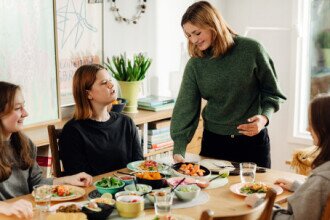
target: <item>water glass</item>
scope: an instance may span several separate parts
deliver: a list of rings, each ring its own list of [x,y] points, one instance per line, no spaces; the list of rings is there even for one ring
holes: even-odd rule
[[[42,185],[36,185],[33,187],[34,191],[34,196],[36,207],[39,210],[43,212],[47,212],[49,209],[51,201],[52,193],[52,186],[50,185],[40,184]]]
[[[168,192],[164,191],[160,191],[162,192],[155,193],[154,197],[155,199],[154,205],[155,209],[155,212],[158,217],[169,216],[171,215],[171,207],[173,203],[173,193]]]
[[[257,165],[255,163],[249,162],[242,162],[244,163],[240,163],[240,174],[241,182],[243,183],[250,182],[254,182],[255,180],[256,169]]]

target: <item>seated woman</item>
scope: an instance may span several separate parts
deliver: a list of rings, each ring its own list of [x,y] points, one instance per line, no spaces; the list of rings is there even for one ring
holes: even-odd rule
[[[23,121],[28,114],[24,107],[24,99],[20,87],[10,83],[0,81],[0,201],[31,193],[34,185],[41,184],[68,184],[80,186],[86,186],[90,185],[92,181],[92,177],[85,173],[80,173],[76,175],[54,179],[50,178],[46,179],[42,177],[42,171],[36,161],[36,148],[30,139],[23,135],[21,131],[23,126]],[[32,216],[32,204],[25,200],[19,200],[13,203],[0,202],[0,213],[7,215],[14,215],[27,218]]]
[[[85,65],[78,68],[73,77],[73,94],[76,105],[73,119],[72,119],[64,126],[59,140],[60,156],[66,174],[71,174],[83,171],[90,173],[92,175],[97,175],[126,167],[127,163],[134,161],[143,159],[142,150],[136,126],[130,117],[125,115],[113,112],[108,113],[107,108],[117,97],[111,78],[105,68],[97,64]]]
[[[286,189],[294,192],[294,194],[288,198],[288,209],[286,210],[280,209],[273,212],[273,219],[321,219],[322,212],[326,204],[327,198],[330,192],[330,119],[329,115],[330,103],[330,95],[320,95],[313,99],[309,107],[309,124],[308,131],[310,132],[313,139],[314,145],[318,146],[319,152],[312,165],[313,169],[311,174],[308,178],[305,183],[302,184],[296,181],[285,179],[279,179],[275,182]],[[252,206],[254,206],[262,200],[257,198],[257,195],[251,195],[246,198],[246,203]]]

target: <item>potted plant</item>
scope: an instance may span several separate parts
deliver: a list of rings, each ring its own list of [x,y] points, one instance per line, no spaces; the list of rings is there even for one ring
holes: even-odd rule
[[[320,33],[317,38],[317,42],[323,53],[324,63],[325,66],[330,68],[330,29],[326,29],[321,32]]]
[[[134,113],[138,112],[137,107],[138,107],[137,103],[138,95],[140,88],[141,82],[145,77],[146,73],[150,66],[152,61],[141,53],[133,56],[133,60],[127,59],[126,55],[125,53],[118,56],[113,56],[111,60],[108,57],[105,63],[106,68],[111,72],[113,77],[117,80],[121,89],[121,96],[127,100],[128,102],[125,107],[124,111],[130,113]]]

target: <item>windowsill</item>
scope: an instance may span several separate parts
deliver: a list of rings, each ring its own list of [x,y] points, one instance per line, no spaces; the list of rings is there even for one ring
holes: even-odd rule
[[[311,134],[305,133],[295,134],[290,136],[288,139],[288,142],[294,144],[298,144],[307,146],[311,146],[313,145],[313,141],[310,135]]]

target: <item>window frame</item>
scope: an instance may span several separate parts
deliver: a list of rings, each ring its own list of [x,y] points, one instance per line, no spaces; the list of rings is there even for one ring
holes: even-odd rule
[[[289,137],[289,142],[297,144],[312,145],[312,139],[309,132],[307,132],[308,120],[307,122],[308,106],[309,102],[311,81],[309,56],[310,36],[309,37],[310,29],[310,15],[311,0],[304,1],[298,0],[293,0],[293,20],[292,43],[292,63],[291,73],[295,73],[290,76],[291,88],[290,96],[293,100],[290,105],[290,115],[293,120],[290,124],[290,129],[291,133]]]

